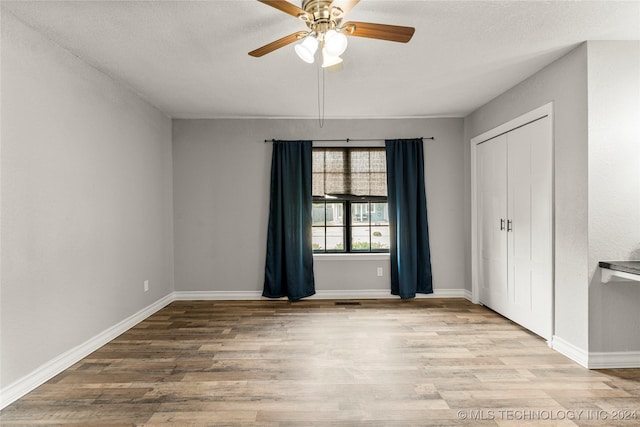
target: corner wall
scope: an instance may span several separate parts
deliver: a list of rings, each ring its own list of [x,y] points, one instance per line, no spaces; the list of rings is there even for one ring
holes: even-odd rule
[[[582,44],[566,55],[477,110],[465,118],[465,161],[466,225],[468,238],[466,243],[467,277],[471,277],[470,252],[470,156],[468,146],[470,139],[508,121],[547,103],[553,102],[554,114],[554,169],[555,241],[554,245],[555,283],[555,337],[585,357],[588,350],[588,231],[587,212],[588,178],[587,161],[588,157],[587,70],[587,44]]]
[[[615,260],[640,260],[640,41],[600,42],[588,42],[589,152],[589,329],[589,350],[596,353],[595,365],[600,365],[598,352],[632,352],[626,355],[620,354],[618,358],[626,359],[630,365],[640,366],[640,282],[623,283],[615,280],[606,284],[601,283],[601,270],[598,266],[598,261]]]
[[[173,292],[171,119],[111,79],[37,33],[3,10],[2,14],[1,113],[2,128],[1,191],[1,333],[0,386],[3,390],[44,365]],[[150,280],[150,292],[143,292],[143,280]]]
[[[603,285],[598,262],[605,260],[640,260],[640,84],[640,41],[589,41],[474,112],[465,119],[465,141],[481,133],[550,101],[554,104],[555,208],[555,324],[554,347],[584,365],[595,368],[640,366],[640,285],[636,282],[631,283],[611,282]],[[466,241],[466,253],[470,254],[470,242]],[[470,178],[467,174],[466,186],[470,188]],[[472,266],[467,262],[467,278]],[[470,212],[470,197],[466,211]]]

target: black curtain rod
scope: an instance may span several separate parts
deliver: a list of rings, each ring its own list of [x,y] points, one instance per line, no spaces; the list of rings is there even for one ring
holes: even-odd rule
[[[387,139],[381,138],[377,138],[355,139],[347,138],[345,139],[313,139],[312,142],[347,142],[345,143],[354,142],[363,142],[380,141],[384,141],[388,139],[392,139],[394,138],[387,138]],[[435,137],[419,137],[414,139],[429,140],[435,140]],[[275,139],[265,139],[264,141],[265,143],[278,141]]]

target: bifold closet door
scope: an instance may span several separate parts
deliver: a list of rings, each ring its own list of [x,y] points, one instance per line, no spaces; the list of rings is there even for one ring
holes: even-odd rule
[[[503,314],[508,307],[507,244],[506,226],[507,216],[507,135],[501,135],[478,146],[477,154],[478,192],[478,226],[480,247],[479,284],[481,303]]]
[[[546,339],[551,339],[552,299],[552,151],[549,118],[545,117],[508,133],[507,137],[508,201],[507,222],[508,250],[508,295],[509,317]]]
[[[479,297],[481,303],[547,339],[551,339],[553,298],[552,258],[552,137],[549,117],[544,117],[479,144],[476,153],[478,201],[479,283]]]

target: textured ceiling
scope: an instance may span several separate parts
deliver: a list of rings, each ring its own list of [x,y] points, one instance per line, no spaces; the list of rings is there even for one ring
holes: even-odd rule
[[[253,0],[211,1],[93,1],[61,2],[1,1],[3,9],[92,65],[127,86],[170,116],[178,118],[266,117],[318,117],[318,68],[299,60],[290,45],[261,58],[249,57],[247,52],[283,36],[307,28],[299,20]],[[569,51],[585,40],[640,40],[640,1],[396,1],[362,0],[345,19],[416,27],[414,38],[407,44],[351,37],[342,69],[325,73],[325,116],[350,118],[464,116]]]

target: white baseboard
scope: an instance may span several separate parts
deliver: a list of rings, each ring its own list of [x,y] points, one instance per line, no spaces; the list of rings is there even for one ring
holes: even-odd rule
[[[0,409],[4,408],[52,378],[147,318],[174,301],[182,300],[258,300],[263,299],[261,291],[176,291],[166,296],[81,344],[44,364],[35,370],[0,390]],[[320,290],[311,298],[318,299],[397,299],[399,296],[391,295],[389,290],[375,290]],[[446,289],[444,290],[434,290],[434,294],[418,294],[416,298],[464,298],[471,301],[471,292],[465,289]]]
[[[555,350],[584,367],[590,369],[605,369],[628,368],[640,368],[640,351],[616,352],[589,352],[574,345],[557,336],[553,336],[550,346]]]
[[[175,300],[258,300],[263,299],[261,291],[177,291],[173,293]],[[369,289],[367,290],[316,290],[316,294],[307,299],[398,299],[399,297],[391,294],[388,289]],[[471,299],[471,292],[465,289],[445,289],[443,290],[434,290],[434,294],[418,294],[415,298],[460,298]]]
[[[631,351],[627,352],[593,352],[589,353],[589,361],[588,365],[589,369],[602,369],[625,368],[640,368],[640,351]]]
[[[128,330],[164,307],[173,301],[173,295],[169,294],[136,313],[79,345],[71,349],[42,365],[35,370],[0,390],[0,409],[2,409],[52,378]]]
[[[589,355],[587,351],[574,345],[563,339],[555,335],[554,335],[550,344],[551,348],[555,350],[584,367],[588,368]]]
[[[262,297],[262,291],[176,291],[172,293],[174,300],[179,301],[215,300],[260,300]]]

